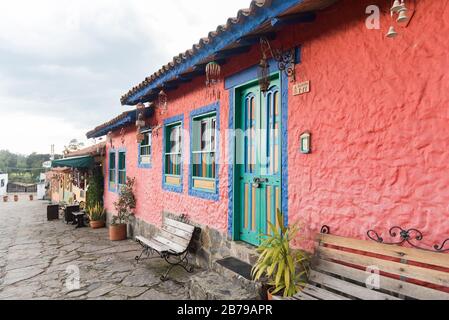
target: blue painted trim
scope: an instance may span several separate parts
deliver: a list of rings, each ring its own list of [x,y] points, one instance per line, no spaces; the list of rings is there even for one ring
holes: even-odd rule
[[[115,149],[109,149],[108,154],[108,191],[112,193],[116,193],[117,191],[117,153]],[[115,179],[115,183],[116,187],[115,188],[111,188],[110,173],[110,159],[112,153],[114,156],[115,168],[116,174]]]
[[[113,132],[127,126],[135,123],[136,122],[137,114],[136,110],[132,110],[127,113],[127,115],[122,119],[118,120],[114,122],[109,125],[108,126],[96,131],[94,131],[87,135],[87,138],[91,139],[92,138],[96,138],[101,137],[105,135],[107,135],[107,133],[111,131]],[[147,108],[145,112],[145,118],[149,118],[153,117],[154,113],[154,108]]]
[[[189,195],[207,200],[219,201],[219,167],[220,133],[220,105],[218,101],[205,107],[192,111],[190,115],[190,152],[189,175]],[[215,170],[216,174],[215,183],[215,192],[210,192],[201,190],[193,188],[192,166],[193,166],[192,160],[193,156],[192,154],[193,146],[193,119],[212,112],[216,112],[216,132],[217,132],[215,140],[216,146],[216,166]]]
[[[229,149],[228,156],[228,212],[228,238],[231,240],[237,240],[237,230],[234,230],[236,225],[237,225],[234,220],[234,173],[235,151],[235,123],[234,119],[235,115],[235,88],[231,88],[229,91],[229,126],[230,132],[232,132],[228,138],[229,142],[228,151]]]
[[[238,86],[242,85],[253,80],[257,80],[258,76],[258,65],[254,65],[254,66],[232,75],[226,78],[224,84],[226,89],[234,88]],[[269,74],[273,73],[278,71],[278,63],[273,59],[268,60],[269,66]]]
[[[282,109],[282,160],[281,158],[282,166],[282,185],[281,189],[282,195],[282,202],[281,206],[284,217],[284,223],[287,227],[289,222],[288,201],[288,161],[288,111],[289,102],[288,104],[289,92],[289,79],[286,73],[282,72],[280,78],[281,86],[282,106],[281,111]]]
[[[127,149],[124,147],[122,147],[117,149],[117,155],[116,160],[117,158],[116,169],[116,177],[117,189],[116,191],[119,195],[121,191],[121,190],[124,185],[123,184],[119,184],[119,158],[120,153],[125,153],[125,180],[127,180]]]
[[[281,14],[293,7],[301,4],[305,0],[273,0],[270,6],[257,9],[254,14],[247,18],[239,24],[232,24],[229,29],[216,37],[209,44],[204,44],[202,48],[196,51],[193,56],[183,61],[148,85],[131,96],[123,103],[129,105],[134,105],[141,101],[141,99],[151,91],[164,85],[164,83],[178,76],[196,65],[201,63],[209,57],[224,49],[246,35],[256,30],[260,25]]]
[[[163,137],[162,152],[162,189],[169,192],[183,193],[183,187],[184,165],[184,154],[185,150],[184,145],[184,114],[176,116],[164,120]],[[168,126],[177,122],[181,122],[181,151],[181,182],[180,186],[176,186],[165,183],[165,169],[166,165],[165,161],[166,135],[166,130]]]
[[[153,146],[152,145],[153,143],[151,138],[151,145],[150,164],[142,164],[141,161],[141,143],[138,143],[138,151],[137,164],[139,169],[152,169],[153,150]],[[149,128],[145,128],[140,131],[148,131],[148,129],[151,136],[153,134]]]
[[[225,78],[225,89],[230,89],[242,85],[258,78],[258,65],[255,65],[249,68]],[[271,74],[279,71],[278,64],[273,58],[268,61],[269,65],[269,74]],[[302,59],[302,51],[300,46],[295,48],[295,60],[296,64],[300,64]]]

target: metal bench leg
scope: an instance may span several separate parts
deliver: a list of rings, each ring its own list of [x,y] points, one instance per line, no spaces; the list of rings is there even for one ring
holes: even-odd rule
[[[138,263],[139,263],[144,253],[147,253],[148,256],[148,248],[143,248],[143,249],[140,255],[135,257],[135,259],[137,262]]]
[[[174,267],[178,266],[182,267],[185,271],[189,273],[193,273],[194,269],[193,265],[189,265],[188,256],[188,252],[186,252],[182,257],[181,259],[181,256],[176,257],[180,260],[174,263],[169,260],[170,256],[171,255],[164,255],[163,257],[165,260],[170,266],[166,272],[160,279],[164,282],[168,280],[168,276]]]

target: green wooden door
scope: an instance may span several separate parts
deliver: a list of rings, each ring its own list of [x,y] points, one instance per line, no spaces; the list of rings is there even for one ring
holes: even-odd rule
[[[281,208],[281,110],[280,81],[275,77],[271,82],[271,88],[265,95],[261,93],[258,85],[249,86],[241,90],[237,98],[237,125],[240,130],[237,134],[236,157],[236,187],[237,193],[235,198],[238,202],[239,228],[240,233],[239,239],[254,245],[260,244],[261,235],[268,233],[268,222],[276,223],[276,211]]]

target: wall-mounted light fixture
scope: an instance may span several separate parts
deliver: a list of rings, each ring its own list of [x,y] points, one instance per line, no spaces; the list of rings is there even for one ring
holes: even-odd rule
[[[303,154],[309,154],[312,152],[311,145],[311,133],[309,132],[304,132],[300,137],[300,152]]]

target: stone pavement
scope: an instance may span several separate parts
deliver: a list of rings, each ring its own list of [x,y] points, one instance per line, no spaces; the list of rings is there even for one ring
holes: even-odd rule
[[[102,299],[123,300],[130,299],[155,300],[188,299],[188,283],[191,276],[180,268],[175,268],[170,275],[170,280],[164,283],[159,278],[167,268],[167,264],[160,259],[143,260],[138,265],[133,258],[140,253],[140,248],[134,241],[109,242],[107,229],[93,230],[89,228],[77,229],[60,221],[46,222],[46,202],[38,201],[31,202],[23,198],[18,202],[0,203],[0,299],[65,299]],[[71,285],[76,283],[75,271],[79,270],[80,288],[72,288]]]

